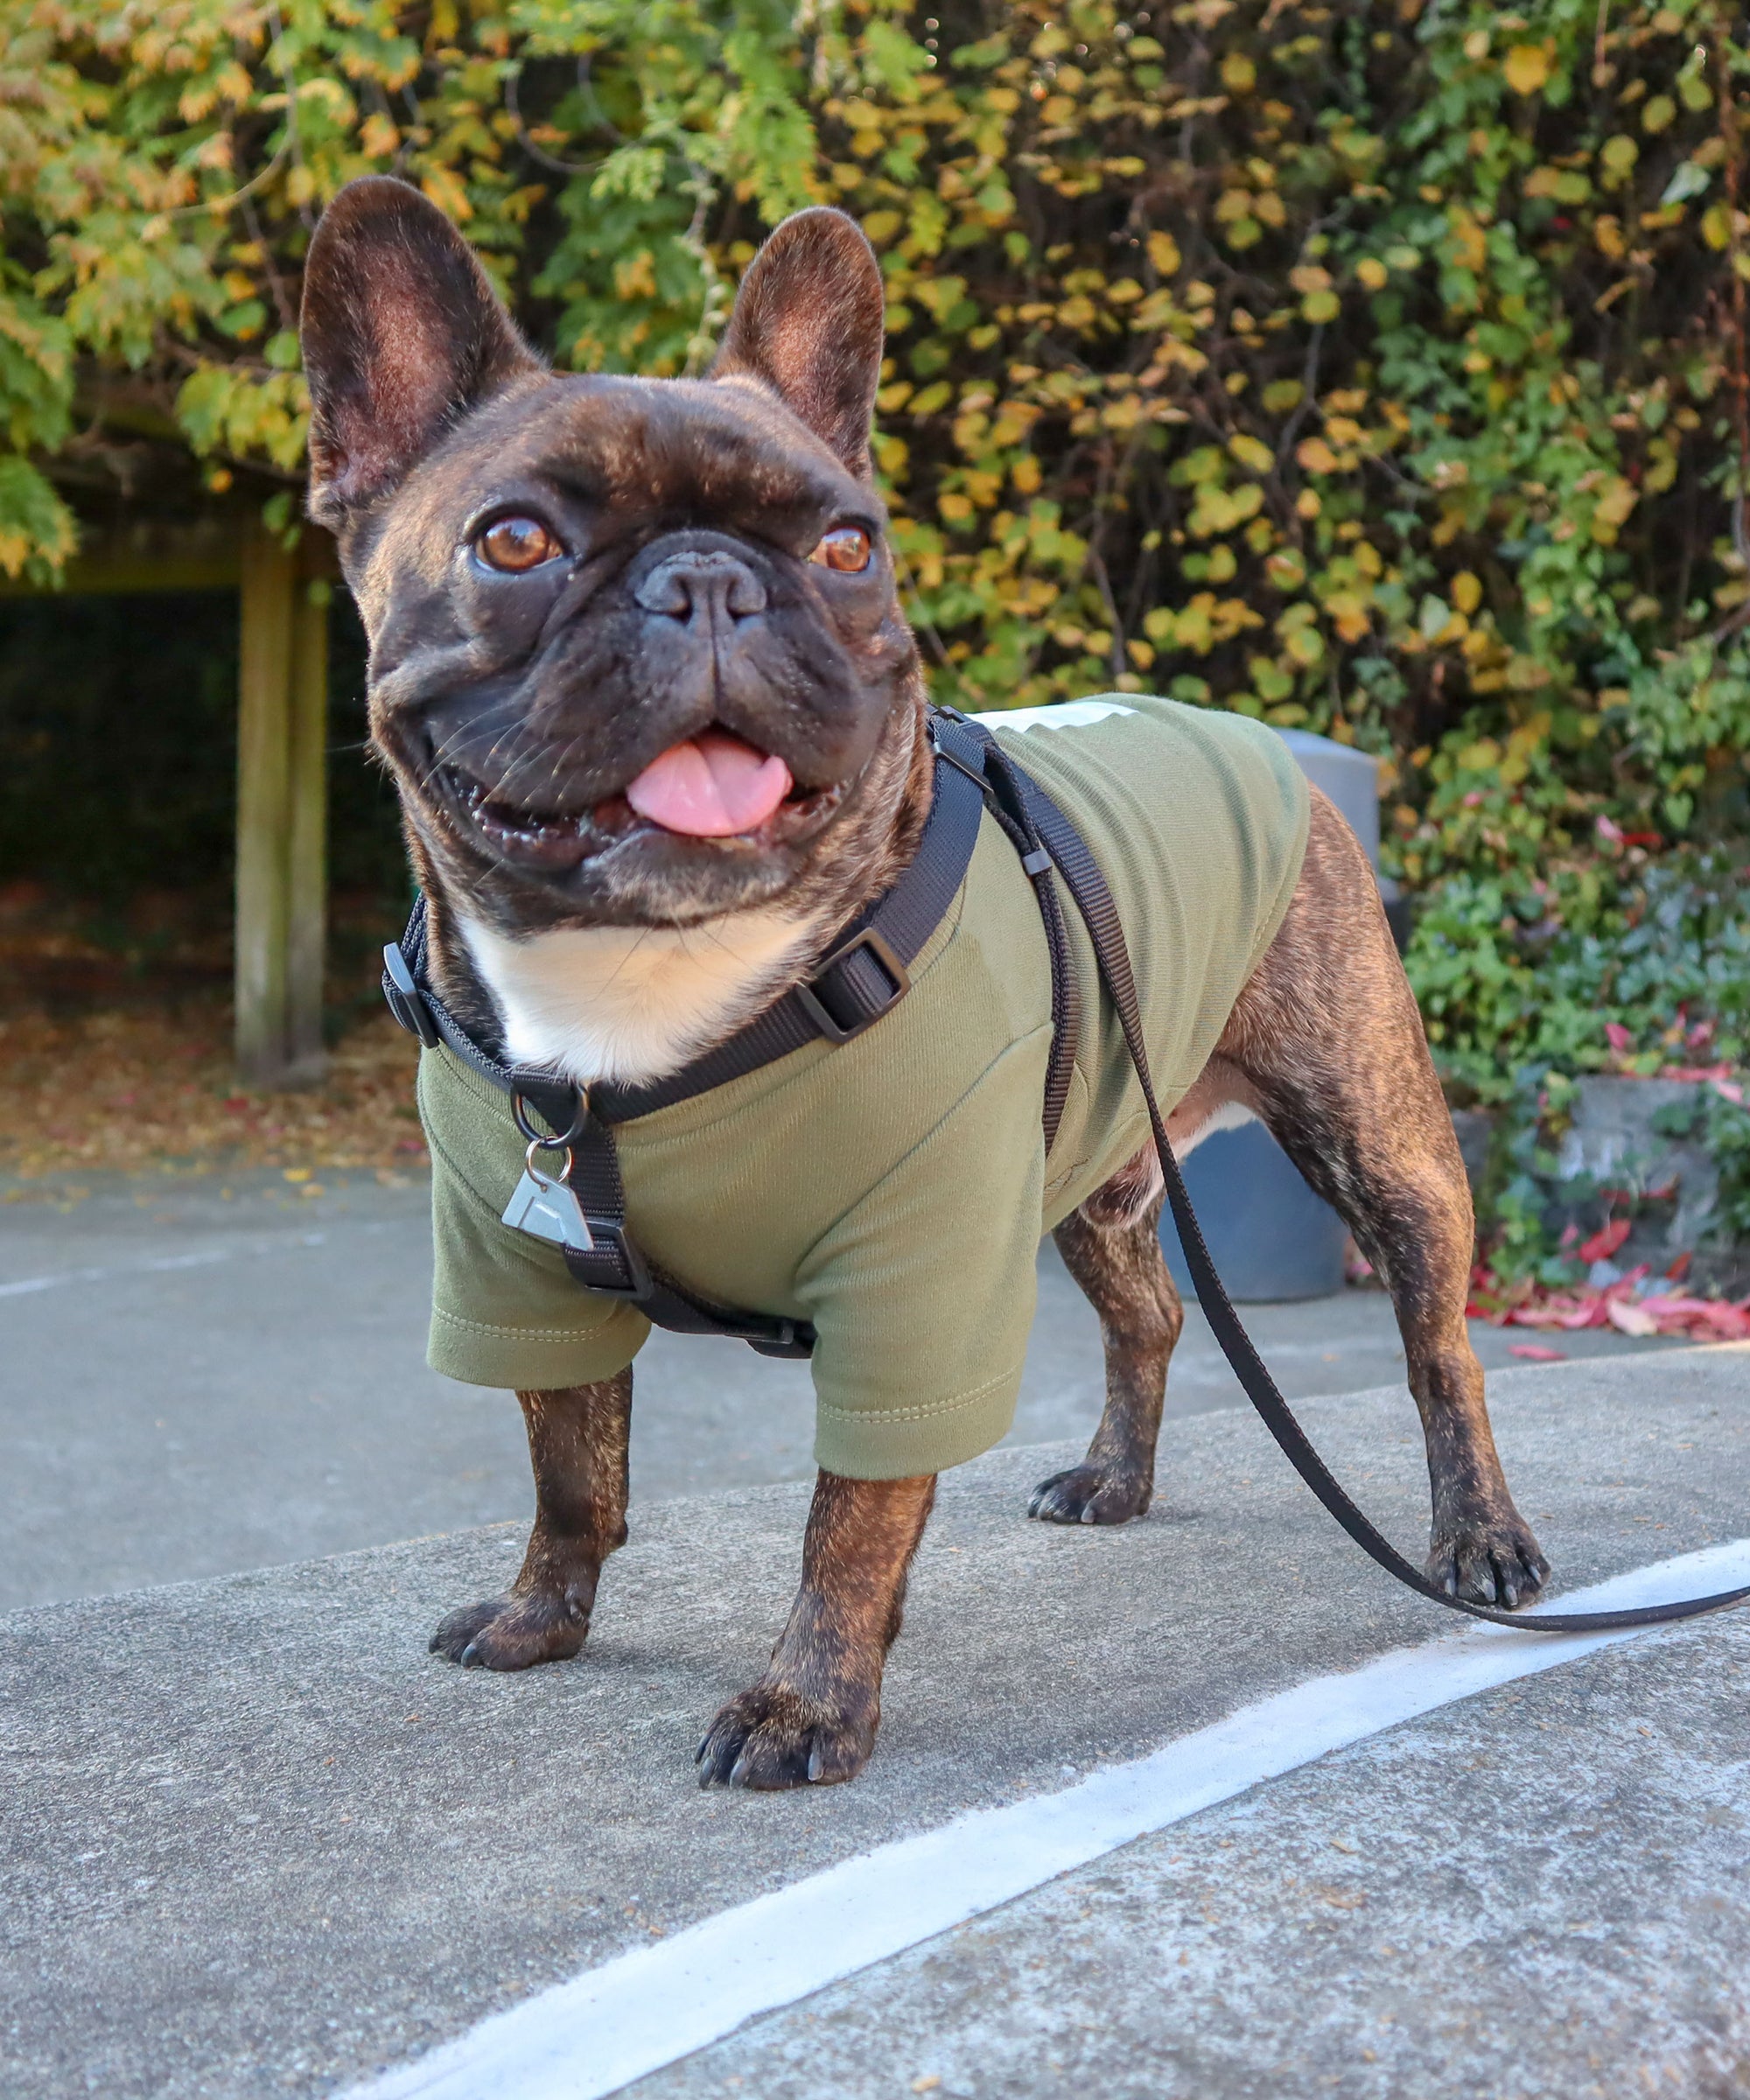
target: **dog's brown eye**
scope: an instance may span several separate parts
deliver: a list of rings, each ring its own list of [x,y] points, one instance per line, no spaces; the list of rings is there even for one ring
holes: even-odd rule
[[[870,536],[859,527],[841,525],[825,535],[808,557],[811,562],[841,572],[851,573],[863,571],[869,566],[872,551]]]
[[[475,545],[480,558],[490,567],[511,573],[522,573],[552,559],[563,551],[559,542],[545,525],[530,516],[514,515],[498,519],[480,536]]]

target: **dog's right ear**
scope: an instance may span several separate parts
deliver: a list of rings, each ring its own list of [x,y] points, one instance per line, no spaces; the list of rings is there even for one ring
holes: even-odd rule
[[[309,512],[315,522],[332,528],[394,487],[462,412],[480,403],[521,374],[542,368],[506,313],[472,250],[446,218],[420,192],[395,178],[367,176],[343,187],[324,213],[305,259],[300,328],[303,360],[312,399]]]

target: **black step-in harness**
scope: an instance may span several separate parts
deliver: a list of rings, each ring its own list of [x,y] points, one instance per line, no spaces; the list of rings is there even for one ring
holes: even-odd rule
[[[686,1290],[645,1259],[628,1233],[612,1126],[706,1092],[820,1040],[840,1045],[865,1032],[907,994],[911,966],[960,891],[987,809],[1014,844],[1038,900],[1050,959],[1054,1027],[1041,1116],[1048,1151],[1062,1113],[1080,1036],[1081,1006],[1054,870],[1082,914],[1140,1084],[1176,1228],[1200,1306],[1242,1389],[1300,1477],[1353,1540],[1400,1583],[1443,1606],[1526,1632],[1595,1632],[1679,1620],[1743,1600],[1750,1586],[1699,1598],[1612,1613],[1516,1614],[1449,1594],[1377,1531],[1326,1467],[1247,1335],[1211,1262],[1154,1095],[1135,984],[1118,912],[1095,859],[1073,822],[988,730],[950,709],[929,711],[935,760],[933,802],[916,854],[892,886],[850,922],[818,970],[733,1035],[669,1075],[639,1087],[599,1083],[584,1090],[549,1073],[507,1067],[481,1047],[449,1011],[430,982],[424,900],[417,900],[401,942],[384,948],[383,993],[397,1021],[430,1047],[441,1043],[508,1097],[533,1169],[537,1152],[560,1154],[564,1163],[554,1184],[571,1192],[586,1229],[562,1250],[571,1275],[588,1290],[633,1302],[654,1324],[676,1332],[738,1338],[770,1357],[808,1358],[816,1338],[809,1322],[721,1307]]]

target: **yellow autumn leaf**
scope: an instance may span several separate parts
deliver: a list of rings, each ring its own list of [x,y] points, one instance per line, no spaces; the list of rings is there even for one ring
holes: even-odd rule
[[[453,172],[446,167],[432,167],[421,177],[421,187],[427,198],[453,220],[461,223],[472,217],[472,206],[463,184]]]
[[[1591,536],[1596,542],[1606,545],[1614,543],[1620,527],[1634,510],[1639,500],[1638,493],[1624,477],[1612,477],[1600,492],[1591,524]]]
[[[1159,276],[1165,278],[1175,277],[1181,266],[1181,255],[1177,244],[1170,234],[1158,231],[1150,233],[1147,241],[1147,248],[1151,262]]]
[[[1337,458],[1323,438],[1314,435],[1302,440],[1296,449],[1296,458],[1298,464],[1308,472],[1321,473],[1335,472],[1338,469]]]
[[[1544,45],[1520,44],[1510,48],[1502,63],[1502,71],[1509,87],[1519,95],[1529,96],[1541,90],[1550,78],[1550,64],[1549,51]]]

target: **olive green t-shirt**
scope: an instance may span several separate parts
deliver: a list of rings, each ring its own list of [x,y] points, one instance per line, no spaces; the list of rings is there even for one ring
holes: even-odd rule
[[[1047,1159],[1040,1118],[1053,1025],[1047,950],[1033,890],[1010,842],[987,815],[961,892],[913,966],[911,992],[873,1027],[843,1046],[815,1042],[724,1086],[615,1127],[630,1232],[650,1260],[693,1292],[720,1304],[814,1322],[818,1464],[850,1478],[894,1478],[935,1472],[988,1450],[1010,1426],[1034,1306],[1037,1242],[1150,1139],[1146,1111],[1079,914],[1060,886],[1084,1010],[1076,1063],[1060,1127]],[[1082,831],[1118,904],[1135,969],[1160,1104],[1169,1111],[1203,1068],[1240,991],[1285,914],[1304,856],[1309,802],[1302,776],[1281,738],[1250,719],[1142,696],[1117,695],[984,718]],[[649,1330],[639,1311],[578,1286],[556,1249],[499,1222],[523,1164],[508,1101],[443,1047],[422,1055],[418,1098],[432,1154],[436,1275],[429,1361],[442,1373],[475,1383],[530,1390],[599,1381],[631,1362]]]

